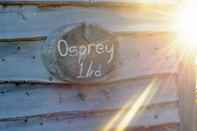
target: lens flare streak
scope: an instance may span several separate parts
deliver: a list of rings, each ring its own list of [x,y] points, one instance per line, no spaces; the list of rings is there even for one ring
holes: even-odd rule
[[[137,114],[139,115],[140,114],[140,110],[144,108],[141,108],[148,104],[157,91],[159,82],[157,78],[154,78],[144,91],[141,93],[137,100],[133,103],[133,100],[129,100],[117,114],[109,121],[103,129],[103,131],[111,131],[112,129],[116,129],[116,131],[124,131]]]

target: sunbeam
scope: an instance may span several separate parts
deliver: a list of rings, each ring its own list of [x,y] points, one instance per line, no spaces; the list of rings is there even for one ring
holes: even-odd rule
[[[127,127],[129,124],[133,119],[138,112],[139,114],[140,109],[145,105],[148,104],[157,91],[159,82],[157,78],[154,78],[144,91],[143,91],[135,102],[133,102],[133,99],[129,100],[128,101],[116,115],[109,121],[103,129],[103,131],[111,131],[112,129],[116,129],[118,131],[124,131]]]
[[[176,36],[177,42],[177,46],[179,46],[184,52],[188,54],[188,53],[192,54],[196,52],[197,48],[197,32],[196,34],[197,26],[197,13],[196,15],[197,10],[196,5],[197,7],[197,1],[195,0],[186,0],[182,2],[182,3],[177,10],[174,17],[173,22],[173,26],[175,26]]]

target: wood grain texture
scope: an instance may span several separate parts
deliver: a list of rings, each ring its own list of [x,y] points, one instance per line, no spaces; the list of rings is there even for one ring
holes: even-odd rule
[[[171,4],[176,4],[180,1],[176,0],[149,0],[150,1],[144,0],[139,1],[137,0],[27,0],[29,1],[23,0],[5,0],[0,2],[3,4],[3,3],[12,4],[20,4],[18,3],[28,4],[45,3],[69,3],[67,4],[72,3],[91,3],[89,4],[96,3],[118,3],[135,4],[139,3],[142,4],[164,4],[162,5],[166,4],[170,5]]]
[[[191,131],[195,131],[197,130],[197,126],[196,121],[197,123],[196,108],[196,104],[195,100],[196,98],[195,94],[196,86],[195,67],[193,64],[195,60],[195,57],[192,57],[188,55],[183,56],[183,57],[179,67],[178,74],[177,85],[178,89],[179,103],[179,109],[181,121],[180,125],[181,129],[180,131],[186,131],[184,130]]]
[[[149,78],[149,79],[130,81],[125,81],[121,83],[112,84],[89,87],[91,86],[87,86],[82,87],[80,86],[51,85],[42,85],[36,84],[32,85],[28,84],[1,84],[0,91],[0,129],[30,130],[34,129],[34,125],[39,130],[53,128],[60,130],[67,129],[80,130],[90,130],[99,128],[105,126],[121,108],[127,111],[132,110],[132,106],[142,93],[149,85],[154,78]],[[128,126],[133,127],[155,126],[172,123],[179,123],[179,120],[177,104],[177,95],[175,82],[173,76],[164,77],[158,78],[158,82],[153,89],[157,91],[153,95],[152,99],[148,102],[148,97],[146,102],[142,104],[142,106],[139,111]],[[127,103],[131,104],[129,108],[123,108]]]
[[[48,115],[45,116],[47,117],[39,117],[41,116],[35,117],[29,117],[18,119],[6,121],[1,121],[0,124],[0,130],[5,130],[9,131],[13,130],[18,131],[24,130],[29,131],[35,130],[40,131],[46,130],[51,131],[56,130],[61,131],[65,131],[65,129],[73,130],[78,131],[84,131],[101,130],[105,128],[105,127],[110,121],[116,113],[111,111],[109,112],[105,111],[107,112],[88,113],[90,114],[84,113],[76,113],[74,114],[78,116],[76,117],[72,117],[73,114],[60,113],[52,116]],[[145,127],[145,128],[157,126],[157,127],[165,125],[161,131],[176,131],[176,127],[168,127],[167,125],[173,124],[178,125],[179,120],[177,112],[173,105],[171,106],[168,105],[165,107],[160,108],[156,107],[153,109],[149,109],[144,112],[140,116],[138,113],[135,118],[130,122],[127,128],[134,129],[132,128],[141,127]],[[116,129],[118,124],[117,122],[117,125],[113,125],[112,129]],[[123,114],[122,119],[125,118]]]
[[[97,24],[103,27],[111,32],[117,33],[124,32],[128,33],[137,32],[172,32],[175,30],[169,26],[170,19],[172,19],[167,12],[163,15],[157,11],[151,10],[145,11],[141,10],[134,11],[127,9],[114,10],[109,8],[81,8],[77,7],[55,8],[38,8],[34,6],[15,6],[7,8],[0,6],[0,20],[1,18],[0,25],[1,25],[0,32],[0,39],[10,38],[28,37],[47,35],[54,30],[60,27],[68,25],[73,24],[84,22]]]
[[[29,5],[25,6],[0,6],[0,83],[0,130],[13,131],[33,131],[31,130],[41,131],[45,130],[50,131],[58,130],[63,131],[66,129],[77,131],[98,130],[103,129],[110,120],[123,108],[127,113],[133,108],[131,108],[140,97],[144,90],[148,88],[154,78],[158,79],[157,83],[153,89],[153,94],[148,95],[147,101],[143,102],[139,109],[142,113],[138,112],[134,118],[129,124],[129,128],[136,127],[160,126],[164,125],[173,124],[177,125],[180,122],[177,105],[178,100],[174,74],[177,74],[177,64],[176,53],[167,36],[160,32],[169,32],[174,31],[167,26],[168,18],[162,16],[157,12],[149,12],[143,13],[139,11],[131,12],[127,10],[114,10],[100,7],[98,8],[75,7],[69,6],[58,8],[40,8],[31,5],[38,4],[42,1],[29,1]],[[43,39],[39,39],[35,41],[27,41],[33,38],[43,38],[47,37],[55,30],[63,26],[79,23],[82,22],[93,23],[101,26],[111,32],[116,34],[119,41],[119,60],[117,66],[117,70],[110,75],[106,83],[101,83],[93,85],[81,85],[59,81],[48,72],[44,65],[41,57],[43,45],[48,43]],[[17,1],[0,1],[0,4],[17,4]],[[169,131],[168,126],[164,127],[164,131]],[[93,1],[99,3],[112,1]],[[129,109],[123,107],[129,103]],[[177,130],[173,126],[172,131]],[[77,0],[75,4],[82,1]],[[25,1],[18,1],[19,4]],[[112,128],[117,128],[114,124]],[[82,2],[91,2],[85,0]],[[46,1],[42,3],[47,3],[50,1]]]
[[[77,86],[51,85],[41,85],[33,84],[35,85],[23,84],[18,84],[17,86],[14,84],[2,84],[0,88],[0,101],[1,105],[0,112],[0,118],[11,118],[23,116],[43,114],[57,112],[65,111],[69,112],[76,111],[91,111],[98,110],[117,109],[122,107],[128,102],[133,103],[137,100],[140,94],[148,87],[151,82],[153,78],[148,79],[131,81],[125,81],[120,83],[96,86]],[[172,76],[167,76],[160,79],[158,83],[155,87],[156,92],[150,103],[143,103],[143,106],[150,105],[154,105],[158,104],[175,102],[177,101],[176,86],[174,80]]]

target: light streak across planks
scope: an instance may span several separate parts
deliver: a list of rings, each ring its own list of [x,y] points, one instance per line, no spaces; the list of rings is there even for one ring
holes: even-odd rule
[[[137,100],[133,103],[133,100],[129,100],[117,114],[109,121],[103,129],[102,131],[108,131],[112,130],[112,128],[116,127],[115,129],[118,131],[124,131],[127,127],[129,124],[134,118],[137,113],[140,113],[140,108],[144,105],[145,101],[146,103],[150,102],[150,101],[157,91],[158,90],[159,80],[157,78],[153,78],[153,79],[149,85],[147,87],[140,95]],[[141,112],[143,111],[142,109]]]

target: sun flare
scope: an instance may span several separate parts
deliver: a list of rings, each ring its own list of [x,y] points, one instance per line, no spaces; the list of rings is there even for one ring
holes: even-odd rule
[[[177,41],[181,47],[182,48],[188,51],[188,50],[193,52],[197,50],[197,1],[195,0],[189,0],[184,2],[183,2],[180,7],[179,7],[175,16],[174,24],[176,31],[176,35]]]

